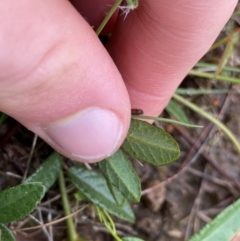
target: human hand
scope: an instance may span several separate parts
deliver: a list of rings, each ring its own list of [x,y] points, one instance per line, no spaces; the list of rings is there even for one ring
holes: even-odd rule
[[[197,1],[171,0],[167,1],[153,0],[141,0],[139,8],[129,14],[125,20],[121,16],[117,21],[113,35],[107,47],[109,53],[104,48],[90,25],[95,24],[100,24],[99,20],[104,16],[107,6],[115,0],[75,0],[74,5],[82,12],[83,18],[67,0],[38,1],[21,0],[17,2],[3,1],[0,6],[0,110],[11,116],[38,135],[65,156],[77,160],[89,162],[98,161],[115,152],[122,143],[127,133],[130,121],[130,108],[142,108],[146,115],[158,115],[166,105],[177,87],[187,73],[209,48],[232,13],[238,0],[219,0]],[[88,25],[84,18],[90,20]]]

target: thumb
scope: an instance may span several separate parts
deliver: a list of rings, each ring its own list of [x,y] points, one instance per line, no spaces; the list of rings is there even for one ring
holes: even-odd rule
[[[113,62],[91,28],[72,6],[68,1],[58,0],[31,2],[27,0],[21,0],[12,5],[9,0],[0,4],[0,47],[2,51],[0,58],[0,110],[11,116],[41,137],[59,152],[68,157],[77,160],[89,162],[99,161],[115,152],[123,142],[129,126],[130,118],[130,105],[129,98],[121,77]]]

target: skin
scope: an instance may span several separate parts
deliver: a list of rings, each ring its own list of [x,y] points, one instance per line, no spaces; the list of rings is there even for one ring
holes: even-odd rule
[[[77,113],[81,113],[85,108],[100,107],[113,112],[121,122],[122,131],[114,149],[106,147],[95,151],[95,157],[74,157],[80,161],[92,162],[98,161],[111,154],[120,146],[126,135],[130,121],[130,108],[142,108],[145,114],[156,116],[164,109],[175,90],[191,68],[206,52],[214,41],[234,10],[238,0],[208,0],[198,1],[176,0],[165,1],[153,0],[141,0],[138,8],[130,13],[124,21],[124,16],[112,19],[108,27],[114,31],[106,50],[99,41],[92,28],[100,23],[113,0],[75,0],[71,3],[65,0],[45,0],[41,1],[21,0],[13,3],[11,0],[2,2],[0,6],[0,110],[16,119],[25,126],[37,134],[65,156],[72,158],[74,154],[64,146],[59,144],[64,136],[59,132],[52,138],[46,130],[49,126],[54,126],[63,120],[70,119]],[[109,136],[101,134],[100,138],[104,141]]]

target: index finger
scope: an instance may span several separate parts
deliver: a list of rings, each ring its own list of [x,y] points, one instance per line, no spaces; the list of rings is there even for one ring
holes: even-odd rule
[[[150,0],[143,0],[139,2],[139,7],[130,13],[124,21],[124,16],[119,17],[115,31],[108,46],[109,51],[125,81],[130,96],[132,108],[139,108],[143,109],[145,114],[150,115],[158,115],[166,105],[177,87],[188,72],[205,53],[214,41],[225,24],[230,17],[238,0],[216,0],[200,1],[172,0],[168,1]]]

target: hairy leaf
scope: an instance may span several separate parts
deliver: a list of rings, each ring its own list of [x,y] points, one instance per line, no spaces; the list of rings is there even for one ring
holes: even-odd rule
[[[129,154],[136,158],[150,163],[154,165],[164,165],[168,164],[172,162],[178,158],[180,154],[180,150],[178,145],[176,141],[174,140],[172,136],[163,130],[152,125],[146,122],[132,119],[130,128],[127,137],[122,145],[122,149]]]
[[[15,241],[15,239],[12,233],[5,225],[1,224],[0,225],[0,241]]]
[[[58,153],[54,152],[53,154],[49,156],[45,162],[32,174],[29,178],[25,180],[25,183],[36,182],[40,182],[45,187],[45,191],[46,191],[53,185],[57,178],[61,167],[61,157]]]
[[[40,200],[41,200],[45,192],[45,190],[44,186],[40,183],[25,183],[27,184],[22,184],[5,190],[0,193],[0,223],[6,223],[18,220],[24,217],[33,211],[33,210],[37,205]]]
[[[189,241],[224,241],[231,240],[236,233],[240,230],[240,199],[237,200],[239,201],[237,201],[228,207],[222,212],[212,221],[208,224],[198,233],[193,236]]]
[[[131,201],[135,202],[139,202],[141,195],[141,188],[140,181],[137,174],[132,166],[131,162],[128,159],[125,154],[122,150],[118,150],[116,153],[103,161],[99,162],[99,166],[107,180],[113,185],[121,192],[122,192],[125,198]]]
[[[68,168],[68,173],[69,177],[74,185],[92,202],[102,208],[107,210],[109,212],[122,219],[126,220],[130,222],[134,222],[135,218],[130,205],[126,202],[124,206],[121,208],[117,205],[109,189],[105,178],[98,173],[92,170],[89,170],[81,166],[76,167]]]

